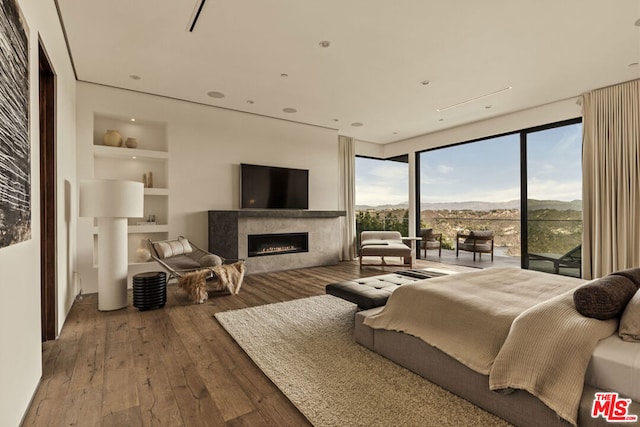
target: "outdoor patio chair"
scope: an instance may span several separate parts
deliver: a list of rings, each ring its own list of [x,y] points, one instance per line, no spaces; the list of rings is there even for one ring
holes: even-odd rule
[[[425,250],[424,251],[426,259],[428,249],[438,249],[438,256],[441,257],[442,243],[442,233],[434,233],[432,228],[428,228],[426,229],[422,229],[420,230],[422,241],[421,239],[420,244],[421,250]]]
[[[457,233],[456,238],[456,256],[457,258],[460,250],[471,252],[473,252],[473,260],[476,261],[476,253],[478,253],[481,260],[482,253],[490,253],[492,263],[494,258],[494,232],[487,230],[485,231],[470,231],[469,234]]]

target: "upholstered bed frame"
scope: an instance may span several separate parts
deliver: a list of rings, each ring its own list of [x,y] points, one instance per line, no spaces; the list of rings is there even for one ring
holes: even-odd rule
[[[504,395],[489,390],[489,378],[470,369],[446,354],[415,337],[404,333],[381,329],[373,329],[363,324],[364,318],[379,312],[383,307],[369,309],[356,313],[354,337],[356,342],[435,383],[447,390],[518,426],[530,427],[571,426],[568,422],[561,419],[550,409],[539,400],[527,392],[520,390]],[[580,405],[578,422],[579,426],[596,426],[629,425],[629,423],[611,423],[602,418],[591,418],[591,411],[595,392],[602,391],[586,384]],[[640,415],[640,404],[632,402],[628,412]]]

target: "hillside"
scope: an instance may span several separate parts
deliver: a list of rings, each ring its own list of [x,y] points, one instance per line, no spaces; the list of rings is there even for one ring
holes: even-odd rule
[[[421,204],[421,211],[426,210],[463,210],[488,211],[500,209],[520,209],[520,200],[510,200],[512,201],[498,202],[466,201],[460,202],[424,203]],[[549,209],[562,210],[569,210],[582,211],[582,200],[565,201],[529,199],[529,210]],[[363,210],[404,210],[408,209],[408,202],[394,205],[380,205],[376,206],[362,205],[356,205],[356,211]]]

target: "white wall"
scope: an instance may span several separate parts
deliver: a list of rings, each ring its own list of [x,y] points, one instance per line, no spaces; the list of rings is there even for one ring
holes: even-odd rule
[[[30,60],[31,194],[32,208],[32,238],[28,241],[0,249],[0,269],[2,276],[3,293],[0,302],[0,339],[2,345],[0,359],[0,426],[14,426],[19,424],[35,391],[42,372],[40,318],[40,240],[39,141],[38,84],[38,37],[42,40],[56,74],[56,116],[57,162],[58,178],[56,187],[58,192],[57,220],[58,251],[57,255],[58,309],[58,332],[63,323],[74,298],[72,279],[75,266],[75,214],[68,215],[66,210],[75,208],[64,203],[65,188],[75,191],[75,81],[54,3],[37,0],[24,0],[19,2],[29,30]]]
[[[338,134],[333,130],[305,125],[150,95],[79,82],[77,91],[78,129],[78,179],[92,178],[91,153],[93,138],[93,114],[97,113],[163,122],[167,123],[169,154],[169,236],[186,235],[197,244],[208,247],[207,210],[239,209],[239,163],[248,163],[309,169],[309,209],[314,210],[338,210]],[[92,222],[82,217],[78,230],[78,260],[84,293],[97,292],[97,272],[90,263],[92,247],[90,226]]]
[[[442,131],[420,136],[390,144],[384,145],[384,158],[405,154],[413,155],[413,153],[436,147],[444,146],[519,130],[574,118],[581,116],[581,107],[576,103],[577,99],[569,99],[514,113],[505,115],[490,119],[448,129]]]

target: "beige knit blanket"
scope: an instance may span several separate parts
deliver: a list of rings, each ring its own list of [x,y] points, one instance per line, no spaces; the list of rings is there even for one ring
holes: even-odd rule
[[[402,286],[395,290],[384,309],[379,314],[368,317],[364,323],[372,328],[400,331],[417,337],[444,352],[475,371],[487,375],[508,334],[513,320],[525,310],[541,302],[579,286],[583,280],[516,268],[491,268],[478,271],[434,278]]]
[[[510,333],[495,360],[489,376],[490,390],[519,389],[526,390],[536,396],[562,418],[576,426],[580,400],[583,390],[585,373],[593,351],[598,341],[614,333],[618,326],[618,319],[605,321],[584,317],[575,310],[572,290],[526,310],[514,320]]]

